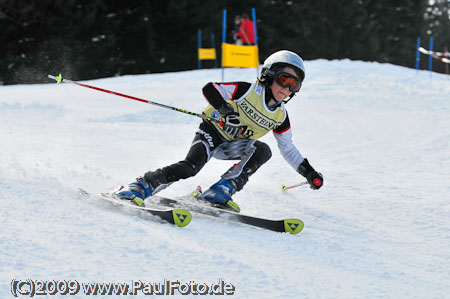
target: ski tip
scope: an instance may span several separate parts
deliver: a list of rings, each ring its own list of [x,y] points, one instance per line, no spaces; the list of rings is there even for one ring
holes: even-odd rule
[[[48,75],[48,78],[55,80],[57,83],[57,84],[61,83],[63,79],[61,74],[60,74],[57,76]]]
[[[190,222],[192,218],[191,214],[187,211],[182,209],[175,209],[172,211],[174,222],[174,224],[178,226],[178,227],[182,227],[187,226]]]
[[[284,222],[285,232],[289,232],[291,234],[297,234],[299,233],[303,230],[304,226],[304,222],[298,219],[285,219]]]

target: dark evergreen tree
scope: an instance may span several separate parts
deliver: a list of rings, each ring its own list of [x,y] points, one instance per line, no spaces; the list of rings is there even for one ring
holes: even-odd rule
[[[443,51],[445,46],[449,46],[449,0],[437,0],[430,2],[426,0],[345,0],[338,1],[316,0],[251,0],[247,1],[235,0],[210,1],[200,0],[133,1],[79,0],[42,0],[38,1],[16,0],[0,0],[0,84],[47,82],[47,74],[62,74],[76,80],[130,74],[151,73],[195,69],[197,65],[197,30],[201,29],[203,33],[203,45],[211,47],[211,33],[215,34],[215,45],[220,57],[220,47],[222,39],[222,11],[227,8],[227,41],[232,42],[230,33],[234,26],[233,20],[235,15],[245,13],[251,15],[251,8],[256,8],[260,63],[273,52],[282,49],[290,49],[299,53],[306,59],[339,59],[346,58],[385,62],[414,67],[415,47],[417,37],[421,35],[424,47],[431,35],[435,38],[435,49]]]
[[[450,18],[449,14],[450,10],[450,1],[446,0],[436,0],[431,2],[424,15],[425,23],[425,30],[421,33],[422,41],[422,45],[424,48],[429,49],[429,43],[430,37],[434,37],[434,43],[433,50],[436,52],[444,52],[446,47],[450,50]],[[433,60],[433,71],[445,72],[445,64],[437,60]],[[422,54],[421,65],[423,69],[428,69],[428,60],[424,59]]]

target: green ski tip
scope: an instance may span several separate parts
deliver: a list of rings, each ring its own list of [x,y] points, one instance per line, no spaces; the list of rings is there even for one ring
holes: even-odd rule
[[[289,232],[291,234],[297,234],[302,231],[304,227],[304,223],[301,220],[297,219],[286,219],[285,221],[284,219],[285,232]]]
[[[182,227],[187,226],[190,222],[192,217],[190,213],[188,211],[181,209],[175,209],[172,211],[174,222],[174,224],[178,226],[178,227]]]

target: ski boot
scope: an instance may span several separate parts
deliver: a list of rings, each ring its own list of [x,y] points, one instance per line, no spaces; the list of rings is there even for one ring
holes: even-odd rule
[[[234,192],[235,189],[230,182],[223,178],[221,178],[218,182],[213,185],[207,190],[204,192],[199,194],[196,198],[207,201],[221,208],[234,211],[235,212],[239,212],[240,210],[239,206],[232,200],[231,196]]]
[[[127,187],[121,186],[118,191],[114,192],[117,197],[124,200],[130,200],[134,204],[138,206],[144,206],[144,199],[152,195],[152,188],[149,183],[146,182],[143,177],[138,177],[135,182],[130,183]]]

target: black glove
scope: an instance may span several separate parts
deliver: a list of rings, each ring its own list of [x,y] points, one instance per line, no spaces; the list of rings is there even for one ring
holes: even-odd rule
[[[323,176],[319,173],[315,171],[309,163],[307,159],[304,159],[304,160],[299,166],[297,170],[300,174],[306,178],[311,188],[312,189],[316,190],[320,188],[323,184]]]
[[[243,132],[243,128],[239,118],[239,114],[235,112],[231,104],[224,102],[222,106],[217,109],[217,110],[221,116],[225,119],[225,121],[221,120],[220,125],[224,131],[230,135],[234,138],[238,135]]]

